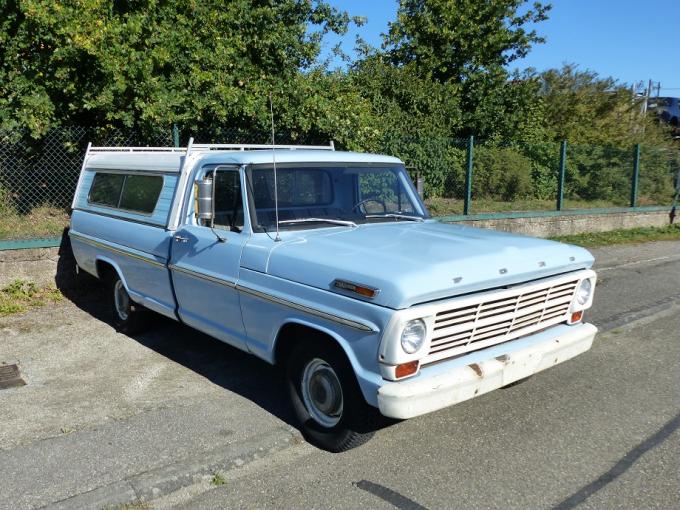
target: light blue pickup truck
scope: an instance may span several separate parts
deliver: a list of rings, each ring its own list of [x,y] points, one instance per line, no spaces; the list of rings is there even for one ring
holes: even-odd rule
[[[400,160],[394,157],[335,151],[332,146],[201,145],[190,142],[187,148],[88,148],[73,203],[70,237],[78,267],[109,285],[113,319],[119,330],[131,334],[140,331],[150,310],[178,321],[283,368],[291,404],[305,438],[324,449],[341,452],[369,439],[379,415],[404,420],[443,408],[521,380],[590,349],[597,329],[583,320],[583,312],[591,306],[596,277],[591,268],[594,258],[584,249],[555,242],[449,224],[430,219]]]

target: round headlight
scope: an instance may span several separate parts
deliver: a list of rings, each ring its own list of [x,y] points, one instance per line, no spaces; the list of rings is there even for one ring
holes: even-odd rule
[[[419,319],[408,321],[405,326],[401,335],[401,345],[403,350],[408,354],[412,354],[418,351],[423,345],[426,339],[427,329],[423,320]]]
[[[585,305],[589,300],[591,296],[592,292],[592,281],[589,279],[582,280],[578,289],[576,293],[576,300],[579,305]]]

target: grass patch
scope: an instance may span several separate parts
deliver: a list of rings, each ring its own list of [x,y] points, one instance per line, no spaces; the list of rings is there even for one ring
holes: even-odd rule
[[[49,237],[58,237],[62,235],[63,229],[69,224],[69,216],[65,210],[60,208],[48,205],[44,205],[33,209],[30,213],[23,215],[19,214],[8,208],[0,207],[0,239],[15,239]]]
[[[680,240],[680,224],[661,227],[646,227],[630,229],[624,229],[605,232],[598,232],[554,237],[550,239],[558,241],[585,247],[594,247],[619,244],[629,244],[668,240]]]
[[[147,503],[140,501],[129,503],[121,505],[114,507],[105,507],[101,510],[151,510],[151,507]]]
[[[471,213],[515,212],[532,211],[556,211],[556,199],[547,200],[533,199],[517,200],[510,202],[488,199],[473,199],[471,206]],[[463,215],[463,200],[450,198],[427,198],[425,203],[432,216]],[[564,199],[563,209],[590,209],[620,207],[625,207],[630,205],[626,202],[617,202],[602,200],[594,200],[588,201],[584,200]],[[640,199],[639,206],[658,205],[658,203],[651,200]]]
[[[219,473],[214,473],[210,483],[214,486],[221,486],[226,484],[226,479]]]
[[[33,282],[17,279],[0,290],[0,316],[4,316],[23,312],[30,308],[43,306],[48,303],[60,301],[63,297],[60,291],[53,286],[40,287],[36,286]]]

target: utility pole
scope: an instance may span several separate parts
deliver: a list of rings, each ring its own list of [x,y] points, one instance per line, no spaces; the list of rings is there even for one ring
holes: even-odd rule
[[[642,104],[642,114],[643,118],[645,118],[647,113],[648,107],[648,103],[651,96],[652,89],[653,83],[651,79],[649,79],[648,84],[648,86],[645,92],[645,99]]]

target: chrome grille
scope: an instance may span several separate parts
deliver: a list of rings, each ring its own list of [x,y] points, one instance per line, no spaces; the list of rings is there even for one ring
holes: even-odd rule
[[[546,282],[544,286],[519,287],[516,291],[502,291],[503,297],[494,299],[493,294],[482,296],[478,302],[470,303],[469,299],[464,306],[442,310],[436,313],[433,336],[428,355],[421,362],[427,364],[514,339],[562,322],[566,320],[571,302],[579,280],[575,279],[566,281],[562,279],[557,282]]]

